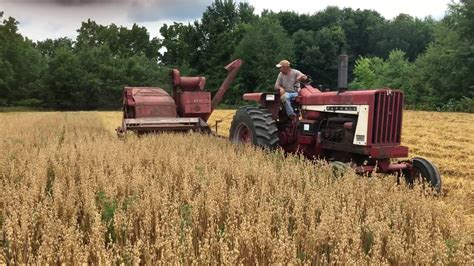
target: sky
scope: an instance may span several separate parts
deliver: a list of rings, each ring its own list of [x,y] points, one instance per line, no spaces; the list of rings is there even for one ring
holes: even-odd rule
[[[199,19],[206,8],[214,0],[0,0],[0,11],[4,11],[4,18],[11,16],[20,22],[19,29],[21,34],[35,41],[43,40],[50,38],[69,37],[73,39],[77,36],[76,30],[80,28],[82,22],[90,18],[100,24],[106,25],[113,24],[129,27],[136,23],[147,28],[150,33],[151,37],[159,36],[159,29],[165,23],[169,24],[175,22],[191,22]],[[266,9],[276,11],[293,11],[303,14],[312,14],[322,10],[330,5],[334,6],[376,10],[386,18],[391,19],[400,13],[404,13],[421,18],[429,16],[439,19],[443,17],[451,0],[332,0],[273,0],[269,1],[241,0],[243,2],[247,2],[254,7],[257,14]]]

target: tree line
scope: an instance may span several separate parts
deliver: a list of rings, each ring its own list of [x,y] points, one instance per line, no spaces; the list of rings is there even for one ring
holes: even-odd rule
[[[200,20],[186,24],[180,23],[164,24],[160,29],[161,37],[151,38],[146,28],[134,24],[131,28],[114,25],[100,25],[91,20],[83,22],[76,39],[62,38],[34,42],[18,33],[18,21],[13,18],[4,18],[0,11],[0,17],[3,21],[0,25],[0,106],[22,106],[82,110],[109,108],[118,108],[121,104],[121,91],[124,86],[154,86],[169,88],[169,70],[177,66],[185,75],[203,75],[207,77],[207,89],[215,92],[226,75],[223,66],[237,57],[245,62],[231,90],[226,94],[224,103],[232,105],[242,104],[242,93],[272,90],[278,71],[274,66],[280,59],[289,59],[293,67],[311,76],[315,84],[327,89],[335,89],[337,81],[337,56],[344,50],[349,56],[349,80],[351,89],[390,87],[405,91],[407,104],[410,108],[467,111],[473,111],[474,63],[473,37],[474,33],[474,6],[472,0],[462,0],[457,4],[449,4],[445,17],[439,21],[428,17],[421,20],[402,13],[389,21],[375,11],[346,8],[330,7],[311,15],[264,10],[261,14],[256,14],[254,8],[247,3],[239,3],[229,0],[215,0],[204,12]]]

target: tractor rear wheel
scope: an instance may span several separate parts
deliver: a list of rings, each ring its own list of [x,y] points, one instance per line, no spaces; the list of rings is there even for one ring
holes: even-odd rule
[[[407,182],[412,187],[417,180],[420,183],[426,183],[439,193],[441,190],[441,177],[440,173],[438,169],[434,164],[427,160],[423,158],[419,157],[412,158],[412,165],[411,169],[408,169],[404,171],[405,178]]]
[[[278,130],[270,112],[268,110],[252,106],[246,106],[238,109],[231,124],[229,138],[234,143],[247,143],[264,148],[273,149],[277,147],[279,141],[278,134]]]

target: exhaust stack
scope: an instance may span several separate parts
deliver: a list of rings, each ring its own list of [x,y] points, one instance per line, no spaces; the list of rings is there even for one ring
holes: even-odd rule
[[[338,58],[339,63],[338,64],[338,91],[343,92],[341,91],[346,91],[348,88],[348,57],[347,55],[344,51]]]

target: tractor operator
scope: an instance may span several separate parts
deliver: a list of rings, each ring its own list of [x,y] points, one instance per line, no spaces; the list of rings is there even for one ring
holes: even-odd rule
[[[296,120],[296,115],[291,105],[291,100],[295,99],[298,95],[300,88],[300,81],[307,80],[307,76],[298,70],[290,68],[290,62],[287,60],[281,60],[276,66],[280,71],[275,84],[275,90],[279,92],[281,97],[280,98],[284,106],[288,116],[292,119],[292,121]]]

